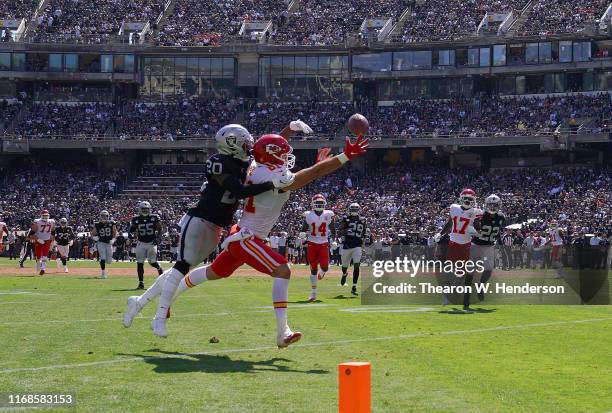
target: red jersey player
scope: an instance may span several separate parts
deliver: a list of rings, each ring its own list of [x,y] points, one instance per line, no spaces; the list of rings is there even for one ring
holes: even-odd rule
[[[249,173],[248,181],[255,184],[279,175],[293,178],[292,184],[281,190],[268,191],[248,199],[244,207],[244,213],[237,226],[232,227],[231,235],[223,242],[224,251],[209,265],[197,268],[188,274],[180,283],[177,294],[205,281],[210,281],[228,277],[242,265],[246,264],[259,271],[270,275],[274,278],[272,294],[277,326],[277,344],[280,349],[298,341],[303,335],[299,332],[292,332],[288,326],[287,317],[288,286],[291,271],[286,258],[272,250],[264,241],[279,218],[283,206],[289,198],[289,192],[301,188],[316,179],[331,173],[339,168],[347,161],[364,153],[368,145],[368,140],[360,137],[353,143],[347,138],[343,153],[318,163],[308,168],[301,170],[294,175],[289,171],[292,157],[292,149],[283,136],[276,135],[265,135],[254,144],[253,155],[256,163]],[[161,312],[151,324],[157,335],[165,336],[165,313]]]
[[[322,280],[329,268],[329,245],[328,240],[332,227],[332,223],[334,216],[334,212],[330,210],[325,209],[327,203],[325,197],[321,194],[316,194],[312,199],[312,210],[305,213],[305,221],[304,230],[307,235],[307,258],[310,266],[311,274],[310,278],[311,282],[311,294],[308,301],[312,302],[316,300],[317,290],[317,279]]]
[[[8,235],[9,231],[7,226],[5,222],[0,221],[0,253],[4,251],[4,247],[3,240],[5,235]]]
[[[53,233],[55,229],[55,221],[51,219],[47,210],[42,210],[40,218],[34,220],[31,226],[32,242],[33,240],[36,260],[36,270],[40,275],[44,275],[45,272],[47,259],[51,244],[53,240]]]

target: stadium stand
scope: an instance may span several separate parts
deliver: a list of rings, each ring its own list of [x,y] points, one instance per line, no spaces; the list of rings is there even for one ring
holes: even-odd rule
[[[21,0],[17,1],[3,1],[0,5],[0,19],[6,19],[8,20],[13,19],[30,18],[32,14],[36,8],[39,2],[35,0]]]
[[[563,33],[578,33],[584,30],[588,24],[594,24],[596,20],[600,18],[611,3],[607,0],[582,0],[578,2],[570,0],[537,0],[533,6],[525,23],[522,29],[523,34],[530,35],[543,35]]]

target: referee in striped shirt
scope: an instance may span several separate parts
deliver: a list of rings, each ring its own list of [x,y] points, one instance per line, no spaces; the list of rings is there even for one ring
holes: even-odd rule
[[[503,270],[509,271],[512,267],[512,247],[514,240],[511,229],[507,228],[504,234],[501,238],[502,244],[501,250],[502,252]]]

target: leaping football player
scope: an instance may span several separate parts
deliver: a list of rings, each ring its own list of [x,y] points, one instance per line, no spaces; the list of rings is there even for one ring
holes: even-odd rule
[[[322,194],[317,194],[313,196],[311,204],[313,210],[304,213],[305,221],[303,230],[307,235],[307,257],[310,268],[311,294],[307,301],[312,302],[317,301],[317,280],[322,280],[329,268],[329,235],[335,236],[333,226],[334,211],[326,209],[327,202],[325,198]]]
[[[341,262],[342,272],[341,285],[344,286],[348,275],[348,269],[352,261],[353,269],[353,281],[351,294],[357,296],[357,286],[360,273],[360,266],[362,255],[362,249],[367,230],[366,220],[360,216],[360,205],[357,203],[350,203],[349,208],[348,215],[343,218],[340,224],[339,232],[342,242],[341,253]]]
[[[113,255],[112,246],[118,233],[116,223],[110,219],[110,215],[108,211],[104,210],[100,212],[99,221],[94,223],[91,233],[92,238],[96,243],[96,248],[98,252],[98,256],[101,273],[100,278],[105,279],[107,278],[106,269],[106,263],[111,264]]]
[[[41,217],[35,220],[34,221],[31,226],[32,241],[34,244],[34,248],[36,263],[36,270],[41,276],[45,274],[47,260],[49,252],[54,236],[53,234],[55,229],[55,221],[51,219],[48,210],[43,210],[41,213]]]
[[[157,270],[159,276],[164,272],[157,261],[157,245],[161,241],[162,231],[161,220],[157,214],[151,214],[151,204],[147,201],[143,201],[138,204],[138,214],[133,217],[130,224],[128,238],[133,239],[135,233],[136,235],[137,244],[135,249],[137,266],[137,274],[139,282],[137,289],[144,289],[144,261],[147,260],[151,266]]]
[[[273,251],[264,241],[279,218],[282,208],[289,198],[290,192],[301,188],[318,178],[332,173],[348,161],[364,153],[368,146],[368,140],[359,137],[353,144],[347,137],[344,150],[341,154],[327,159],[294,174],[290,172],[295,158],[292,154],[292,148],[282,135],[265,135],[254,144],[253,153],[256,164],[250,169],[248,181],[254,184],[278,177],[294,181],[282,190],[266,192],[250,198],[246,202],[243,215],[238,224],[232,228],[231,235],[222,243],[223,251],[212,264],[195,269],[181,281],[177,293],[178,294],[205,281],[211,281],[229,277],[237,269],[245,263],[258,271],[273,276],[272,299],[276,318],[277,330],[276,343],[279,348],[284,348],[298,341],[303,335],[299,332],[294,332],[288,327],[287,316],[288,288],[291,271],[286,258]],[[151,323],[155,333],[159,336],[166,336],[166,318],[159,318],[165,314],[163,309]]]
[[[215,135],[215,145],[218,153],[213,155],[207,160],[205,173],[206,179],[201,188],[199,201],[182,217],[178,225],[180,229],[177,260],[173,267],[165,272],[140,296],[132,296],[128,298],[128,308],[122,321],[126,328],[131,326],[134,318],[149,301],[160,294],[160,303],[165,308],[169,308],[178,284],[184,276],[188,274],[190,269],[204,262],[218,246],[222,231],[231,224],[239,205],[239,201],[289,184],[282,176],[250,185],[245,184],[248,169],[251,164],[251,149],[253,145],[253,138],[246,128],[237,124],[223,126]],[[298,120],[293,122],[283,131],[289,135],[292,131],[313,132],[304,122]]]

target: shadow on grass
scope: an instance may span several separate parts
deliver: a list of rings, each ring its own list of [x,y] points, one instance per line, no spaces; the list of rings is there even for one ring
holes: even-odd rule
[[[318,303],[322,303],[322,301],[318,299],[314,300],[316,301],[303,300],[289,301],[288,304],[303,304]]]
[[[359,299],[359,297],[357,296],[352,296],[338,295],[332,298],[335,299],[340,300],[344,299],[348,299],[350,300],[355,299]]]
[[[163,354],[159,356],[153,356],[138,354],[116,354],[121,356],[142,357],[143,361],[154,366],[154,371],[158,373],[186,373],[193,372],[216,373],[246,373],[269,372],[283,372],[313,374],[329,374],[328,370],[317,369],[313,370],[300,370],[292,369],[285,365],[278,363],[291,362],[293,361],[285,358],[275,357],[267,360],[257,361],[250,361],[238,359],[233,359],[226,355],[198,354],[192,354],[166,351],[155,349],[151,351]]]
[[[449,314],[458,315],[469,314],[480,313],[484,314],[496,312],[498,310],[494,309],[474,308],[470,308],[470,310],[464,310],[460,308],[453,308],[445,310],[439,311],[440,314]]]
[[[116,292],[123,292],[136,291],[140,290],[137,288],[128,288],[124,289],[112,289],[109,291]],[[142,291],[146,291],[141,289],[140,289]]]

